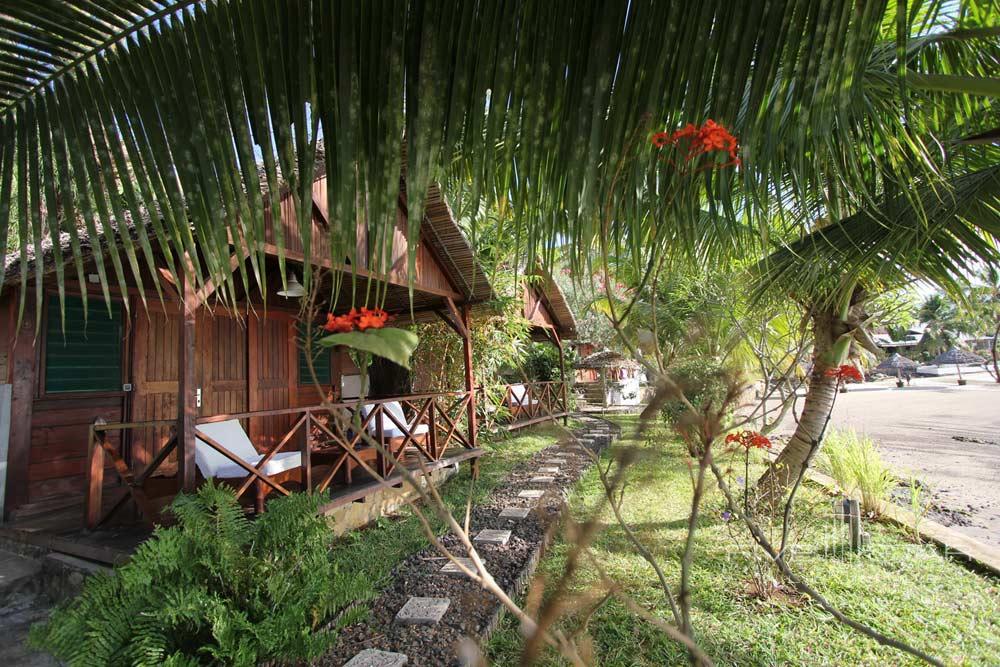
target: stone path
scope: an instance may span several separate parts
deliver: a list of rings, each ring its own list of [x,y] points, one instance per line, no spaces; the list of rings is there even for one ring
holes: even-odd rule
[[[337,646],[317,664],[335,667],[376,667],[461,665],[457,645],[466,637],[481,643],[498,624],[501,612],[499,602],[450,562],[443,563],[439,552],[430,547],[404,560],[394,571],[393,581],[372,604],[371,617],[342,631]],[[510,595],[518,595],[527,584],[538,560],[548,525],[557,519],[569,488],[590,466],[590,458],[571,440],[539,452],[512,472],[507,481],[472,511],[472,532],[476,549],[495,580]],[[595,451],[605,447],[619,434],[616,426],[602,420],[583,416],[583,427],[575,433],[582,445]],[[449,534],[441,539],[455,554],[463,553],[457,539]],[[474,570],[471,559],[463,559],[463,564]]]

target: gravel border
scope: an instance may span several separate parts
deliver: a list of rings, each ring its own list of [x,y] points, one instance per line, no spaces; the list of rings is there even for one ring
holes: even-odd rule
[[[339,667],[363,649],[370,648],[407,654],[409,667],[429,665],[462,666],[461,643],[468,638],[483,644],[500,624],[505,610],[495,598],[465,576],[440,574],[440,570],[447,561],[431,546],[400,562],[393,574],[393,581],[371,604],[371,613],[365,620],[342,630],[334,648],[316,664]],[[507,544],[500,546],[477,545],[477,550],[499,585],[512,597],[520,595],[527,587],[546,547],[547,530],[563,511],[570,488],[591,465],[590,457],[579,451],[580,444],[598,452],[619,436],[620,428],[613,423],[590,416],[577,416],[583,426],[573,431],[578,441],[569,438],[543,450],[512,470],[507,480],[482,503],[472,508],[471,532],[473,536],[483,529],[512,530],[512,535]],[[433,626],[403,625],[394,622],[395,614],[411,596],[449,598],[452,604],[439,623]],[[545,485],[546,494],[538,501],[516,497],[521,490],[540,487],[529,482],[543,463],[554,456],[566,458],[552,484]],[[532,507],[527,519],[501,519],[498,515],[504,507]],[[463,556],[456,537],[448,535],[441,540],[457,554]]]

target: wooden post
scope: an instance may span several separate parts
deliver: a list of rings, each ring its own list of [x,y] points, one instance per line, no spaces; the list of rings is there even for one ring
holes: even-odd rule
[[[26,302],[25,309],[19,328],[14,328],[17,322],[17,304],[14,298],[9,298],[8,322],[14,336],[10,340],[8,366],[11,385],[10,428],[8,443],[4,512],[8,514],[29,501],[28,485],[32,428],[32,414],[36,388],[35,307],[34,297],[29,297]]]
[[[477,447],[477,434],[478,430],[476,402],[476,393],[473,364],[471,333],[471,307],[467,304],[462,305],[462,323],[465,329],[465,334],[463,338],[463,345],[465,368],[466,390],[469,394],[468,415],[469,440],[473,447]]]
[[[106,423],[103,418],[97,417],[89,430],[87,476],[87,492],[85,513],[86,517],[86,525],[88,529],[95,529],[100,521],[103,502],[102,494],[103,490],[105,459],[104,449],[101,445],[101,440],[105,437],[103,432],[96,431],[94,427]]]
[[[563,418],[564,427],[568,425],[568,395],[565,368],[565,359],[564,348],[560,338],[553,328],[553,335],[556,342],[559,354],[559,360],[561,384],[561,391]]]
[[[311,456],[312,434],[312,414],[310,410],[307,410],[304,425],[305,432],[302,442],[301,454],[302,476],[302,486],[304,491],[311,494],[313,489],[312,478]]]
[[[196,484],[195,441],[195,422],[197,415],[195,358],[196,360],[196,325],[197,299],[195,288],[191,283],[193,268],[190,257],[186,257],[186,270],[182,272],[181,305],[181,314],[178,361],[178,419],[177,430],[179,475],[182,490],[186,492],[194,491]]]

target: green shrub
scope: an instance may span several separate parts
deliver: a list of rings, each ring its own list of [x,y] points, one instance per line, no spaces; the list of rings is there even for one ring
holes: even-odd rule
[[[329,554],[333,536],[324,518],[317,515],[321,495],[296,494],[269,502],[267,513],[252,521],[246,518],[231,490],[206,483],[196,494],[178,496],[171,508],[178,521],[176,526],[157,529],[151,539],[141,545],[129,562],[110,575],[91,576],[80,595],[55,611],[49,621],[32,629],[30,643],[73,665],[193,665],[204,664],[255,665],[268,661],[285,664],[314,658],[324,652],[335,638],[336,630],[357,618],[359,612],[343,613],[331,629],[325,626],[350,604],[361,587],[339,573]]]
[[[673,364],[666,371],[670,378],[684,394],[688,401],[696,408],[700,408],[709,402],[717,406],[725,400],[731,379],[731,375],[725,367],[710,359],[694,358]],[[676,428],[689,413],[686,405],[678,399],[669,399],[662,405],[661,416],[667,424]]]
[[[892,490],[897,484],[895,477],[880,455],[876,443],[868,437],[860,436],[852,430],[829,432],[823,447],[824,468],[837,482],[848,496],[857,497],[859,494],[863,510],[867,513],[877,515],[882,512]]]

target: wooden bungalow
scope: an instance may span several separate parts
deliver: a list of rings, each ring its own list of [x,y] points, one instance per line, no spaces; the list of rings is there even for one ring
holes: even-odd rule
[[[565,347],[569,340],[577,337],[577,323],[562,291],[550,273],[539,265],[526,273],[522,286],[523,315],[532,324],[531,337],[535,342],[550,342],[557,347],[559,355],[560,377],[559,381],[539,381],[507,384],[502,399],[511,413],[510,428],[519,428],[558,417],[566,419],[570,411],[569,396],[569,384],[566,377]]]
[[[40,330],[36,337],[32,284],[23,321],[17,331],[18,289],[8,285],[0,298],[0,338],[10,342],[0,353],[0,374],[11,386],[11,417],[5,481],[0,477],[7,531],[23,528],[21,536],[117,522],[123,515],[155,522],[163,505],[181,489],[192,489],[212,471],[228,466],[235,487],[247,503],[260,505],[267,494],[284,494],[295,488],[332,490],[332,505],[357,500],[380,485],[364,469],[393,478],[393,461],[363,449],[362,437],[323,408],[298,331],[299,299],[281,298],[274,225],[267,215],[265,247],[269,280],[266,308],[257,293],[237,293],[236,308],[219,306],[209,285],[199,290],[169,282],[167,272],[142,276],[122,290],[114,288],[110,316],[96,282],[94,253],[87,258],[88,283],[67,280],[64,334],[53,268],[67,259],[66,243],[48,243],[41,258],[44,296]],[[491,298],[491,287],[437,186],[430,189],[418,244],[411,310],[407,256],[405,193],[400,197],[390,270],[377,273],[367,265],[367,228],[358,225],[358,266],[335,265],[327,259],[313,262],[328,273],[351,271],[354,277],[343,280],[338,304],[350,305],[352,288],[362,295],[373,280],[385,287],[384,308],[397,316],[396,325],[440,317],[465,341],[465,385],[448,392],[390,397],[370,394],[362,406],[357,399],[358,370],[344,351],[315,351],[315,378],[345,417],[362,408],[365,430],[392,446],[400,462],[419,456],[429,469],[477,460],[476,396],[469,329],[471,305]],[[313,184],[313,257],[328,257],[326,178]],[[305,257],[290,198],[282,199],[282,220],[289,271],[300,276]],[[218,423],[245,434],[253,448],[248,455],[244,439],[223,441]],[[4,272],[16,282],[19,259],[7,258]],[[246,255],[233,245],[231,266],[235,273]],[[157,301],[152,281],[160,281],[166,299]],[[138,281],[144,285],[149,306],[140,304]],[[83,297],[89,300],[89,318],[84,325]],[[142,226],[129,228],[129,233],[144,234]]]

